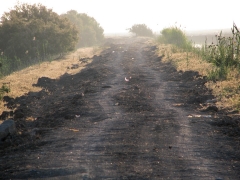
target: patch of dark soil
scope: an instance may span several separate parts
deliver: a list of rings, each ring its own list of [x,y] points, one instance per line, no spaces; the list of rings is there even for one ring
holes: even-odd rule
[[[116,104],[117,103],[125,109],[126,109],[127,112],[140,112],[147,111],[151,112],[154,109],[149,102],[150,98],[151,98],[147,92],[144,92],[140,90],[137,86],[137,84],[132,84],[133,89],[130,86],[128,90],[123,90],[119,93],[114,96],[115,100]]]
[[[102,88],[111,88],[113,86],[111,86],[105,85],[107,86],[102,86]]]
[[[198,105],[206,102],[207,100],[214,99],[214,97],[212,94],[211,90],[207,89],[205,85],[206,81],[207,82],[205,78],[200,76],[198,72],[189,71],[183,72],[185,73],[174,71],[176,72],[172,71],[171,73],[168,72],[167,79],[170,80],[173,78],[177,79],[179,83],[178,89],[177,90],[181,96],[177,96],[181,99],[182,102],[182,100],[187,104],[194,104],[198,106]]]
[[[0,114],[0,119],[3,120],[9,119],[8,118],[13,116],[13,111],[3,111],[1,115]]]
[[[22,109],[18,109],[14,111],[14,118],[18,118],[16,119],[20,118],[23,118],[24,116],[24,110]]]
[[[200,111],[204,112],[218,112],[218,107],[214,105],[210,105],[205,108]]]
[[[182,73],[183,72],[179,72],[183,74],[181,76],[181,77],[183,81],[192,81],[197,78],[201,77],[198,72],[194,71],[186,71]],[[204,83],[207,81],[202,82]]]
[[[204,103],[208,100],[214,98],[214,96],[209,94],[205,95],[197,94],[198,95],[194,94],[190,94],[189,92],[188,99],[186,99],[186,103],[190,104],[194,104],[198,105],[202,103]]]
[[[214,119],[213,121],[209,122],[211,125],[216,126],[218,127],[218,131],[220,131],[222,133],[231,137],[240,137],[240,118],[233,118],[229,116],[222,116],[222,117]]]
[[[56,80],[54,79],[53,79],[46,77],[42,77],[38,79],[37,84],[32,85],[35,86],[42,87],[47,89],[52,87],[52,86]]]
[[[235,119],[229,116],[225,116],[220,118],[219,118],[212,122],[210,123],[213,125],[221,127],[225,126],[232,127],[236,127],[240,125],[240,119]]]

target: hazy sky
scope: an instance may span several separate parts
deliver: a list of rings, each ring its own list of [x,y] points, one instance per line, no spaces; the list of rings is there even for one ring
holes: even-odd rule
[[[174,25],[177,21],[178,26],[180,25],[185,31],[208,29],[220,29],[231,28],[233,21],[240,27],[240,14],[239,7],[240,1],[238,0],[184,0],[67,0],[63,1],[49,0],[20,0],[19,3],[41,3],[59,14],[65,13],[70,10],[76,10],[80,13],[86,13],[90,16],[95,18],[105,31],[105,33],[109,33],[128,32],[125,30],[135,24],[143,23],[145,24],[154,31],[159,32],[164,28]],[[10,8],[14,8],[14,6],[17,2],[17,0],[0,0],[1,3],[0,8],[0,16],[2,16],[3,12],[8,12]]]

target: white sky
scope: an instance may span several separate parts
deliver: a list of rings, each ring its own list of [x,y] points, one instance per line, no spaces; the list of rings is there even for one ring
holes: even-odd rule
[[[239,0],[185,0],[67,0],[63,1],[51,0],[20,0],[19,3],[40,3],[50,8],[55,12],[59,14],[65,13],[70,10],[76,10],[80,13],[86,13],[97,20],[97,21],[102,27],[106,33],[113,33],[128,32],[125,30],[135,24],[143,23],[145,24],[154,31],[159,32],[164,28],[174,25],[176,21],[179,27],[180,24],[186,32],[187,31],[209,29],[220,29],[231,28],[234,21],[240,28],[240,12],[239,8],[240,2]],[[4,12],[8,12],[10,8],[14,8],[14,6],[17,2],[17,0],[0,0],[0,17]]]

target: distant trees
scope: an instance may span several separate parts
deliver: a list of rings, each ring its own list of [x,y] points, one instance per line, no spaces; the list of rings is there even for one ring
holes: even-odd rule
[[[71,10],[61,16],[67,18],[74,24],[75,24],[79,32],[79,38],[77,46],[79,47],[88,46],[94,45],[102,41],[104,37],[104,33],[103,35],[104,30],[103,29],[99,24],[93,17],[89,17],[87,14],[83,13],[78,13],[78,12],[74,10]]]
[[[26,61],[30,61],[34,59],[44,59],[48,55],[49,55],[67,52],[73,50],[78,40],[78,31],[76,27],[66,18],[61,17],[56,13],[51,10],[40,4],[28,5],[30,4],[19,4],[14,7],[16,8],[9,12],[5,12],[1,18],[0,27],[0,48],[3,53],[9,58],[14,59],[18,58]]]
[[[132,33],[136,35],[137,36],[143,36],[152,37],[153,35],[153,31],[144,24],[136,24],[134,25],[130,28],[128,29],[130,33]]]

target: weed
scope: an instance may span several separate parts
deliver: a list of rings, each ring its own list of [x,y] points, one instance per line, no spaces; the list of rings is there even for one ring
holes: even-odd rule
[[[208,71],[208,75],[207,76],[208,80],[214,81],[219,80],[226,80],[229,72],[230,70],[230,68],[223,66],[219,67],[214,67],[212,70]]]
[[[10,83],[3,83],[2,87],[0,89],[0,100],[2,100],[3,96],[6,94],[4,93],[9,93],[10,91]]]
[[[220,31],[220,34],[216,35],[215,36],[217,43],[215,44],[213,43],[209,45],[207,45],[207,40],[206,40],[204,49],[202,49],[202,57],[209,62],[213,63],[214,64],[218,67],[222,66],[229,67],[238,67],[240,66],[239,62],[240,38],[240,33],[236,25],[234,23],[232,29],[232,37],[224,37]]]

